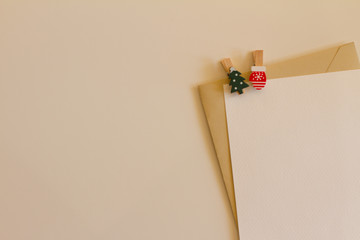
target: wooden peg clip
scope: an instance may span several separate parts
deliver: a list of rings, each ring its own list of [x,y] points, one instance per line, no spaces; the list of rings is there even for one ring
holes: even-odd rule
[[[225,73],[230,73],[230,68],[234,66],[233,65],[232,62],[230,58],[226,58],[221,61],[221,62],[225,71],[227,72]]]
[[[257,50],[253,52],[254,64],[256,66],[263,66],[263,50]]]
[[[260,90],[265,87],[266,83],[266,72],[265,74],[266,68],[267,67],[263,66],[263,50],[257,50],[253,52],[254,64],[255,65],[251,67],[251,70],[252,72],[249,78],[249,80],[253,85],[253,86],[256,90]]]

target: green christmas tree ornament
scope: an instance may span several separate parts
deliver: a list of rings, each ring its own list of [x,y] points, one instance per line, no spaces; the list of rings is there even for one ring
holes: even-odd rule
[[[236,92],[237,92],[240,94],[244,93],[243,92],[243,89],[249,87],[249,85],[243,81],[246,79],[242,77],[240,72],[238,71],[234,68],[230,58],[226,58],[221,61],[223,67],[228,74],[228,76],[230,80],[229,84],[231,87],[231,93]]]
[[[230,68],[230,72],[228,75],[230,80],[229,84],[232,88],[231,89],[231,93],[236,92],[237,92],[240,94],[244,93],[243,92],[243,89],[249,87],[249,85],[243,81],[246,79],[242,77],[240,72],[234,69],[236,68],[232,67]]]

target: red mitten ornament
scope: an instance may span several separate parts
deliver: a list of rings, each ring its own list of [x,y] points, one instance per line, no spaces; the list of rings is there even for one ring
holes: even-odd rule
[[[266,84],[266,73],[265,75],[266,67],[264,66],[252,66],[251,69],[252,72],[250,76],[249,80],[253,85],[254,88],[258,90],[261,90]]]

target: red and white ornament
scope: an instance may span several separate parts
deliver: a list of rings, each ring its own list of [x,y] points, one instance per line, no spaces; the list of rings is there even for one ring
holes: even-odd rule
[[[261,90],[266,84],[266,73],[265,75],[266,67],[264,66],[252,66],[251,69],[252,72],[250,76],[249,80],[253,85],[254,88],[258,90]]]

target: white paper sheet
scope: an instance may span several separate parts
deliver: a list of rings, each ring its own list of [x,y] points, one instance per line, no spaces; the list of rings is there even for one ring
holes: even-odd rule
[[[228,86],[224,85],[229,137],[232,162],[239,229],[241,240],[298,240],[333,239],[360,240],[360,234],[360,86],[360,70],[347,71],[278,79],[272,79],[262,91],[251,90],[242,95],[230,94]]]

